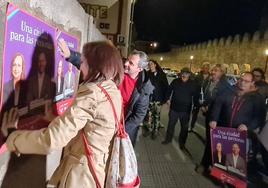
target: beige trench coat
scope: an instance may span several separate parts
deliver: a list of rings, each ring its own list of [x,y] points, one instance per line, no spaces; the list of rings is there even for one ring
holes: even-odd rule
[[[89,170],[85,153],[83,140],[82,140],[80,131],[84,128],[86,135],[94,154],[94,160],[98,178],[103,188],[107,169],[107,160],[111,149],[112,139],[115,133],[115,123],[112,108],[106,97],[97,86],[97,83],[88,83],[80,86],[75,100],[73,106],[68,109],[64,115],[53,120],[50,124],[48,128],[35,131],[15,131],[8,137],[7,146],[10,151],[16,150],[20,153],[29,154],[48,154],[50,151],[60,149],[64,147],[64,156],[59,166],[54,173],[49,183],[61,188],[73,188],[77,187],[84,188],[95,188],[95,182]],[[121,114],[121,106],[122,108],[120,91],[117,88],[113,81],[109,80],[102,83],[102,85],[110,95],[115,106],[118,116]]]

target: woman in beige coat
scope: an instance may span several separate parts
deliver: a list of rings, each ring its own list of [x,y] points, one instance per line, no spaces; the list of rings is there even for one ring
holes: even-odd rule
[[[90,172],[87,162],[81,131],[84,131],[87,139],[93,151],[93,159],[96,170],[96,173],[102,187],[104,187],[105,176],[108,168],[108,160],[111,148],[112,140],[115,133],[115,121],[111,105],[105,95],[97,85],[100,83],[103,88],[108,92],[111,97],[118,115],[121,114],[121,108],[122,104],[120,92],[116,86],[121,82],[123,75],[123,69],[120,55],[114,46],[106,42],[93,42],[84,45],[81,60],[81,65],[80,69],[84,81],[79,87],[77,95],[73,105],[61,116],[54,119],[47,128],[34,131],[15,131],[9,135],[6,143],[9,150],[17,153],[30,154],[47,154],[53,150],[64,148],[64,155],[59,166],[54,173],[49,184],[62,188],[66,187],[71,188],[77,187],[86,188],[96,187],[95,182]],[[6,127],[12,127],[15,123],[10,126],[10,122],[6,122]]]

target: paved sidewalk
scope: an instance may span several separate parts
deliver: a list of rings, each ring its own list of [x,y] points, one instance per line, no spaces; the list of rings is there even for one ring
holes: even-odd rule
[[[217,186],[212,183],[212,181],[203,176],[194,172],[195,165],[195,160],[197,161],[200,160],[195,157],[191,158],[186,154],[179,149],[178,145],[175,140],[170,144],[166,145],[162,145],[161,142],[163,139],[164,130],[162,130],[160,135],[158,136],[156,140],[152,140],[149,136],[144,138],[141,134],[142,131],[140,130],[139,140],[135,148],[139,167],[139,171],[141,178],[142,184],[142,188],[204,188],[213,188]],[[199,148],[201,144],[196,145],[197,140],[194,134],[189,134],[189,140],[186,147],[190,144],[195,144],[195,146],[199,151],[203,150]]]

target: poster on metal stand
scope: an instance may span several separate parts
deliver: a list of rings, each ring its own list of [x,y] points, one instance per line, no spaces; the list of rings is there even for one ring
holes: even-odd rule
[[[246,150],[247,146],[247,132],[245,131],[240,132],[236,129],[232,128],[218,127],[211,130],[211,150],[212,160],[213,166],[211,171],[211,175],[223,182],[230,184],[238,188],[246,188],[247,184],[247,154]]]

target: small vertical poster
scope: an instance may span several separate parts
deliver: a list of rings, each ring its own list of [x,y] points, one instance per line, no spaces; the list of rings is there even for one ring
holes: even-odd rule
[[[217,127],[211,131],[211,146],[213,166],[211,174],[215,177],[219,179],[235,186],[235,187],[239,187],[243,188],[246,184],[247,172],[247,151],[246,153],[247,143],[246,141],[247,137],[247,131],[240,132],[236,129],[232,128]]]

